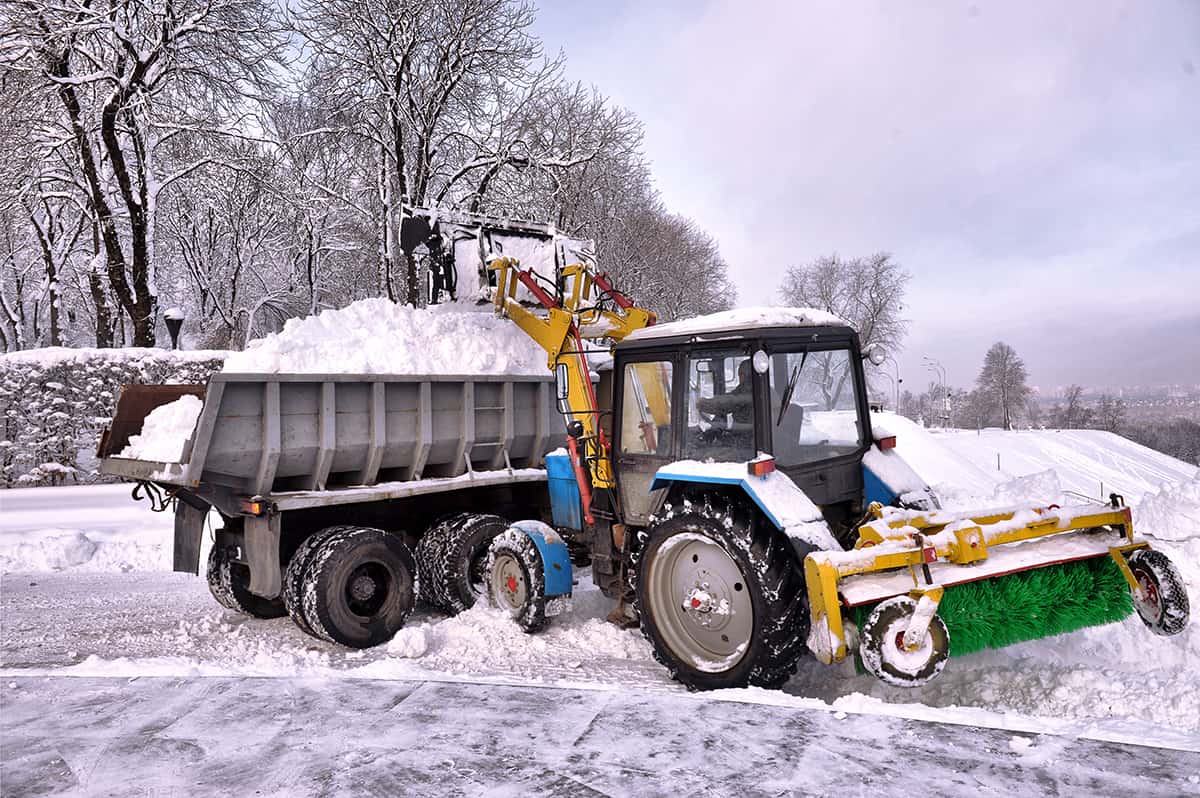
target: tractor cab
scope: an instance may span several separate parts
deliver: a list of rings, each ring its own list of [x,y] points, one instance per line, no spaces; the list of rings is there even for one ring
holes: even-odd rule
[[[744,319],[736,312],[638,330],[615,347],[613,382],[613,441],[618,493],[626,522],[645,525],[663,499],[662,492],[650,490],[656,474],[663,466],[679,461],[746,463],[765,453],[835,523],[862,513],[863,479],[862,460],[872,441],[860,342],[854,330],[833,317],[807,310],[776,308],[763,319]]]

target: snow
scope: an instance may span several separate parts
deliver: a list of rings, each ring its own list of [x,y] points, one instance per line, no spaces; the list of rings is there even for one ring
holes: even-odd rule
[[[1136,521],[1139,527],[1152,530],[1158,540],[1181,541],[1200,536],[1200,473],[1190,482],[1166,483],[1158,490],[1146,496],[1136,508]]]
[[[131,499],[131,486],[127,484],[98,485],[0,490],[0,573],[69,571],[74,572],[145,572],[170,571],[172,560],[173,517],[170,512],[154,513],[146,501],[136,502]]]
[[[224,371],[236,373],[360,373],[383,374],[504,374],[547,375],[547,354],[512,321],[494,316],[491,310],[467,311],[460,305],[443,305],[416,309],[379,298],[358,301],[341,309],[327,310],[313,316],[288,320],[282,331],[251,342],[245,351],[231,354],[225,361]]]
[[[729,330],[741,330],[762,327],[848,326],[844,320],[828,312],[810,308],[766,307],[749,307],[715,313],[657,325],[635,331],[623,340],[630,341],[645,340],[678,335],[698,335],[719,333]]]
[[[316,678],[331,688],[363,679],[421,679],[659,694],[684,694],[652,657],[649,645],[639,631],[620,629],[602,620],[612,606],[582,573],[574,592],[573,611],[555,619],[543,634],[528,636],[502,614],[480,607],[450,619],[419,610],[390,645],[356,653],[306,637],[286,619],[258,622],[224,610],[212,602],[202,579],[171,572],[171,518],[130,500],[127,484],[0,491],[0,557],[5,603],[4,677],[25,681],[32,676],[215,678]],[[1200,622],[1173,638],[1155,637],[1135,615],[1121,623],[951,659],[938,679],[911,691],[889,686],[846,665],[832,668],[806,659],[783,691],[741,690],[706,694],[696,703],[729,702],[930,720],[1007,730],[999,743],[1008,755],[1011,735],[1044,734],[1200,749]],[[1124,487],[1133,507],[1136,530],[1178,564],[1196,607],[1200,599],[1200,479],[1195,468],[1117,438],[1108,449],[1089,439],[1046,433],[1053,444],[1071,447],[1075,457],[1027,462],[1027,467],[990,473],[983,465],[997,448],[1003,456],[1046,446],[1039,433],[933,433],[905,422],[887,420],[898,436],[898,452],[926,480],[936,483],[950,508],[975,509],[1000,503],[996,496],[1044,495],[1078,480],[1096,481],[1120,459],[1137,478]],[[1051,755],[1057,742],[1042,739],[1015,755]]]
[[[0,360],[5,364],[21,364],[38,365],[46,367],[68,363],[87,363],[96,359],[102,359],[108,361],[130,361],[148,358],[177,360],[192,362],[200,362],[226,358],[231,353],[224,350],[170,350],[154,348],[127,347],[121,348],[68,347],[45,347],[0,354]]]
[[[182,321],[185,317],[185,313],[184,310],[178,307],[171,307],[162,312],[163,318],[170,320],[178,320]]]
[[[166,463],[178,463],[182,461],[187,445],[203,407],[203,400],[193,395],[185,395],[174,401],[157,407],[146,416],[140,433],[130,436],[128,444],[116,457]]]

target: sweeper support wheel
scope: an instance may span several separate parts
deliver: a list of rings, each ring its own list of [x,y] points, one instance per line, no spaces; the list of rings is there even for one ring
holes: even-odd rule
[[[928,628],[914,646],[905,646],[905,634],[918,611],[918,601],[906,596],[899,596],[882,602],[874,609],[862,627],[859,654],[864,668],[881,680],[894,686],[915,687],[927,683],[940,673],[949,655],[949,634],[945,623],[936,614],[928,618]]]
[[[1139,587],[1133,593],[1134,607],[1147,627],[1156,635],[1169,636],[1179,634],[1187,625],[1190,613],[1189,601],[1182,578],[1177,568],[1162,552],[1150,549],[1138,549],[1128,557],[1128,566]]]

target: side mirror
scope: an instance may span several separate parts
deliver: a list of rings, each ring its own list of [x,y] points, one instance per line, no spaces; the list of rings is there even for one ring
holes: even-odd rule
[[[888,353],[883,346],[876,344],[872,344],[863,352],[863,356],[873,365],[878,366],[882,365],[888,357]]]
[[[711,361],[706,360],[699,360],[694,364],[698,373],[703,374],[711,373],[712,369]]]

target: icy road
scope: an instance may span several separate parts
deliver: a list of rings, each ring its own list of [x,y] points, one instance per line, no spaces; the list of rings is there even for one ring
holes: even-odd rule
[[[984,713],[845,701],[848,712],[812,699],[760,691],[689,695],[666,680],[636,635],[604,626],[589,660],[585,630],[526,639],[505,619],[479,609],[468,615],[494,656],[484,656],[451,633],[436,641],[431,631],[468,620],[415,622],[430,650],[416,660],[412,642],[362,653],[346,651],[305,638],[288,620],[248,620],[215,606],[200,579],[179,574],[38,573],[2,576],[0,775],[5,795],[363,794],[474,795],[779,795],[783,794],[908,795],[917,784],[925,794],[1116,794],[1175,795],[1200,792],[1200,752],[1200,740],[1180,734],[1171,749],[1102,741],[1095,727]],[[975,720],[998,729],[890,716],[882,713]],[[802,678],[788,688],[803,693]]]
[[[956,659],[931,685],[912,691],[889,688],[868,677],[806,661],[783,692],[750,690],[690,695],[668,680],[640,634],[603,623],[608,603],[582,578],[572,612],[535,637],[525,635],[505,617],[480,607],[453,619],[418,612],[390,645],[358,653],[307,638],[287,620],[255,621],[219,608],[199,577],[169,573],[171,519],[132,502],[126,486],[0,491],[0,703],[0,794],[185,796],[193,794],[640,795],[929,794],[1200,795],[1200,624],[1171,641],[1153,637],[1136,621]],[[1180,566],[1194,598],[1200,585],[1200,481],[1193,470],[1135,506],[1137,522]],[[952,453],[930,447],[927,451],[962,472]]]

